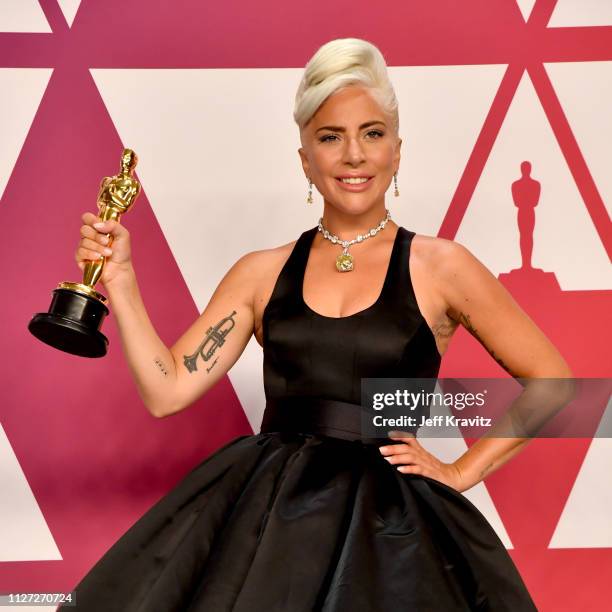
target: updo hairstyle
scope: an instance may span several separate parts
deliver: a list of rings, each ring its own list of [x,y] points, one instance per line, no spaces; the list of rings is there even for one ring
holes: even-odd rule
[[[301,131],[305,127],[322,103],[332,94],[349,85],[360,85],[366,88],[383,110],[391,119],[391,127],[397,136],[399,128],[398,104],[394,89],[389,78],[385,60],[379,49],[368,41],[356,38],[341,38],[329,41],[318,49],[306,65],[304,73],[296,94],[293,117]]]

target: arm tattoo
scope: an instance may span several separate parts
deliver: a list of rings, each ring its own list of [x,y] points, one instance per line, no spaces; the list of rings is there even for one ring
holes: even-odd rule
[[[495,355],[494,351],[488,348],[484,342],[480,337],[470,321],[470,316],[460,311],[459,316],[460,321],[470,334],[478,340],[501,367],[509,373],[514,377],[516,376],[510,369],[502,360],[502,359]]]
[[[164,375],[166,378],[168,375],[168,371],[163,362],[159,357],[154,358],[155,364],[156,364]]]
[[[226,335],[234,328],[235,324],[233,317],[236,313],[234,309],[230,314],[219,321],[216,325],[209,327],[203,340],[193,354],[183,356],[185,366],[190,373],[197,370],[197,359],[200,355],[203,361],[208,361],[213,355],[218,348],[224,344]],[[218,357],[207,370],[208,373],[217,361]]]

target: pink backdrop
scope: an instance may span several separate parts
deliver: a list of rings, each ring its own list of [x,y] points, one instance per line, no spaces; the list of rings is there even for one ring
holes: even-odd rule
[[[183,0],[163,3],[82,0],[71,26],[65,15],[70,2],[40,1],[50,32],[0,32],[0,68],[53,69],[9,171],[0,206],[0,269],[4,291],[1,340],[2,384],[0,423],[6,436],[5,453],[13,452],[60,555],[56,557],[5,546],[0,567],[0,591],[68,591],[107,548],[146,510],[198,462],[233,437],[253,431],[231,379],[227,377],[191,408],[170,419],[156,420],[148,415],[130,378],[112,315],[103,324],[112,349],[104,359],[89,360],[60,353],[35,340],[26,330],[31,314],[48,309],[51,291],[59,281],[81,278],[73,260],[82,211],[93,208],[96,189],[101,176],[115,173],[124,141],[91,69],[266,69],[302,67],[318,46],[335,37],[360,36],[377,44],[392,67],[502,65],[501,78],[474,139],[433,233],[452,240],[458,237],[520,84],[527,74],[541,106],[541,122],[552,131],[590,232],[572,237],[559,218],[556,238],[571,255],[562,265],[589,266],[589,253],[604,253],[607,266],[612,243],[606,186],[599,183],[594,167],[610,161],[608,149],[583,141],[547,64],[602,65],[601,96],[608,95],[612,54],[612,25],[549,26],[550,19],[564,2],[492,0],[369,3],[312,1],[308,3]],[[566,517],[574,544],[550,546],[562,515],[595,441],[590,439],[535,440],[524,452],[486,480],[486,487],[514,547],[510,551],[540,610],[602,610],[612,597],[610,525],[593,539],[593,522],[570,512]],[[610,377],[609,355],[611,291],[605,279],[572,290],[570,282],[544,286],[524,277],[508,288],[564,355],[578,377]],[[130,229],[140,286],[151,318],[161,338],[170,346],[200,312],[169,237],[174,231],[156,210],[143,172],[147,161],[141,154],[143,192],[126,222]],[[444,359],[441,376],[502,376],[503,372],[463,329],[459,331]],[[611,448],[605,447],[585,472],[579,491],[601,504],[598,493],[610,486]],[[516,142],[516,170],[530,155],[532,142]],[[12,530],[28,538],[29,529],[15,512]],[[593,129],[609,129],[610,117],[594,114]],[[272,226],[265,241],[269,247],[285,242]],[[479,230],[495,243],[497,230],[482,221]],[[318,221],[319,208],[311,217],[289,240]],[[307,192],[301,182],[295,197],[299,207]],[[403,126],[405,142],[409,146],[411,125]],[[218,99],[231,94],[231,89],[214,91]],[[559,83],[576,88],[566,73]],[[499,191],[509,193],[510,185],[502,184]]]

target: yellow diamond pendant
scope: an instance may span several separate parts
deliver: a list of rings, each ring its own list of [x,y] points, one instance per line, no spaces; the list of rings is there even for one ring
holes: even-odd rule
[[[339,272],[345,272],[353,270],[353,257],[348,253],[348,249],[346,247],[341,255],[339,255],[336,260],[336,267]]]

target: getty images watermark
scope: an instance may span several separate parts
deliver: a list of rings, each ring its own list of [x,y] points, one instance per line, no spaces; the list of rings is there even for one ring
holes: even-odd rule
[[[607,378],[361,378],[361,428],[363,437],[386,437],[391,430],[421,437],[515,437],[574,438],[612,437],[612,379]]]

